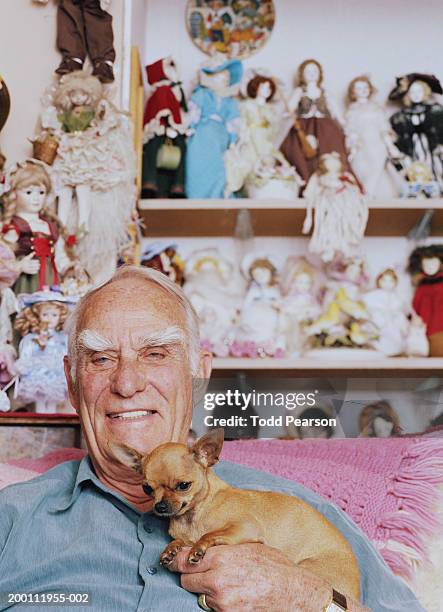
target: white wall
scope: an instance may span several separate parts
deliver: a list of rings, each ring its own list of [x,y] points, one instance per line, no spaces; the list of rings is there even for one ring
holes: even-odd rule
[[[276,24],[268,44],[258,53],[245,61],[245,67],[263,67],[268,69],[290,87],[299,63],[310,56],[318,59],[324,66],[326,88],[342,100],[350,79],[362,73],[370,74],[379,91],[379,99],[383,101],[395,82],[395,76],[414,71],[434,72],[443,79],[443,39],[441,31],[443,16],[443,3],[439,0],[404,0],[397,2],[386,0],[274,0],[276,11]],[[144,63],[149,63],[167,55],[172,55],[178,63],[183,81],[188,85],[195,78],[197,67],[207,57],[191,42],[185,23],[186,0],[134,0],[147,3]]]
[[[49,0],[47,5],[41,5],[30,0],[0,0],[0,71],[6,82],[11,95],[11,114],[0,136],[0,146],[10,165],[32,154],[32,148],[28,140],[35,134],[39,114],[41,110],[41,98],[46,88],[50,86],[54,77],[54,71],[58,65],[61,57],[55,46],[56,34],[56,0]],[[123,28],[124,0],[113,0],[112,7],[114,22],[115,45],[117,54],[116,68],[117,80],[113,87],[118,103],[121,98],[121,76],[124,56],[123,51]]]

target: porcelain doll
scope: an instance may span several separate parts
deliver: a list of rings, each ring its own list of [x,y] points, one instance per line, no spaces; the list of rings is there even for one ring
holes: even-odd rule
[[[286,338],[288,350],[291,354],[297,354],[303,349],[304,339],[303,328],[314,321],[321,314],[319,278],[319,270],[315,268],[304,258],[289,256],[286,262],[281,276],[282,310],[282,328]]]
[[[365,305],[373,322],[379,329],[379,337],[375,344],[375,348],[387,356],[401,355],[407,351],[406,342],[409,330],[409,310],[399,290],[399,279],[394,269],[388,268],[380,273],[376,280],[376,288],[364,294],[363,299]]]
[[[192,93],[189,103],[191,126],[193,133],[188,140],[186,160],[186,193],[188,198],[224,198],[226,191],[226,174],[224,156],[229,146],[236,141],[239,128],[240,118],[239,106],[237,100],[233,97],[237,90],[242,76],[242,63],[237,60],[229,60],[215,66],[202,68],[200,72],[200,83]]]
[[[443,245],[436,244],[417,248],[410,254],[408,270],[412,277],[413,283],[416,287],[413,303],[414,310],[423,320],[426,324],[431,356],[443,356],[443,269],[442,265],[443,257]]]
[[[443,106],[433,100],[433,94],[442,94],[443,90],[439,81],[434,75],[413,73],[397,78],[396,86],[390,93],[389,100],[398,101],[402,104],[402,109],[394,114],[390,119],[392,127],[396,135],[396,146],[404,156],[403,160],[398,161],[397,167],[405,172],[412,163],[419,162],[426,164],[434,179],[439,185],[441,194],[443,186],[442,146],[443,140]]]
[[[332,261],[335,256],[340,254],[346,257],[350,256],[359,245],[363,237],[368,218],[368,209],[367,202],[353,176],[345,171],[338,153],[330,153],[320,156],[318,169],[311,177],[305,190],[304,194],[307,204],[307,212],[302,231],[305,235],[314,226],[309,246],[311,252],[320,255],[324,262]],[[315,215],[313,221],[313,213],[315,209]]]
[[[400,435],[402,431],[399,416],[387,401],[382,400],[374,404],[369,405],[363,408],[359,416],[358,424],[361,437],[369,437],[386,438]]]
[[[342,126],[343,121],[338,110],[331,97],[327,96],[323,86],[323,69],[319,62],[313,59],[308,59],[301,64],[298,70],[298,84],[289,101],[289,111],[295,114],[296,120],[282,144],[281,150],[285,157],[295,168],[305,183],[318,168],[320,158],[323,154],[335,152],[339,155],[344,171],[353,174],[348,158]]]
[[[277,89],[274,79],[256,72],[247,83],[245,93],[247,97],[240,103],[241,125],[239,140],[228,149],[225,155],[225,160],[227,176],[227,193],[239,192],[245,186],[250,197],[256,197],[262,187],[272,184],[271,191],[276,189],[276,196],[282,193],[282,186],[287,190],[286,197],[297,198],[299,185],[303,183],[295,171],[276,147],[276,143],[280,130],[281,112],[274,101]],[[269,198],[269,189],[267,193]]]
[[[277,270],[271,258],[252,253],[245,256],[242,263],[242,271],[249,284],[238,318],[236,337],[236,341],[231,347],[231,352],[234,356],[253,357],[283,357],[286,349],[286,341],[282,328],[281,314],[282,298],[278,283]]]
[[[349,151],[353,169],[362,185],[366,195],[370,198],[395,196],[397,192],[396,186],[392,176],[389,172],[391,165],[387,165],[388,158],[397,158],[400,154],[394,143],[394,135],[386,113],[380,105],[373,100],[375,89],[368,76],[363,75],[355,78],[349,83],[347,99],[349,104],[345,116],[345,126],[346,140]]]
[[[169,279],[181,286],[183,285],[185,280],[184,276],[185,264],[177,252],[178,247],[175,242],[155,242],[146,249],[141,258],[141,266],[152,268],[160,271],[169,277]]]
[[[187,104],[175,63],[170,56],[146,66],[148,82],[151,87],[150,94],[145,107],[143,137],[144,135],[142,185],[142,197],[147,198],[164,197],[181,198],[185,197],[184,186],[184,178],[186,147],[186,138],[188,134],[187,119]]]
[[[3,239],[13,250],[17,259],[17,270],[20,274],[13,287],[16,294],[33,292],[59,283],[60,275],[73,264],[67,253],[64,239],[61,235],[58,219],[50,212],[52,186],[49,175],[43,164],[34,160],[29,160],[12,169],[8,178],[8,190],[4,196]]]
[[[108,11],[111,0],[58,0],[57,25],[57,46],[63,58],[55,73],[62,75],[81,69],[88,54],[93,66],[93,75],[99,78],[104,84],[114,81],[113,67],[115,59],[115,51],[113,43],[114,38],[112,24],[112,17]],[[49,0],[32,0],[36,3],[46,5]]]
[[[15,327],[22,336],[19,347],[19,358],[15,364],[20,376],[18,387],[17,400],[27,404],[35,401],[35,410],[39,413],[57,413],[57,406],[67,398],[67,391],[63,365],[63,358],[66,354],[67,348],[67,338],[62,330],[69,312],[66,304],[60,301],[60,296],[55,293],[42,294],[37,293],[27,297],[25,303],[29,304],[18,315],[15,322]]]
[[[240,307],[244,293],[244,286],[241,280],[237,275],[231,262],[224,257],[216,248],[198,250],[191,254],[186,262],[185,273],[186,280],[183,289],[197,312],[200,323],[200,334],[202,346],[212,351],[214,355],[224,357],[228,356],[232,332],[237,313]]]
[[[135,182],[136,167],[130,125],[125,114],[116,109],[105,97],[103,87],[98,79],[80,71],[63,76],[54,92],[49,94],[48,105],[42,116],[42,126],[48,132],[56,136],[59,142],[57,154],[53,167],[58,198],[58,214],[61,221],[68,229],[70,233],[79,236],[75,251],[94,284],[99,284],[108,280],[115,270],[119,251],[127,242],[127,230],[136,201]]]
[[[425,357],[429,356],[430,347],[428,338],[426,334],[426,324],[420,316],[413,312],[411,315],[405,343],[406,349],[405,351],[408,356],[413,357]]]

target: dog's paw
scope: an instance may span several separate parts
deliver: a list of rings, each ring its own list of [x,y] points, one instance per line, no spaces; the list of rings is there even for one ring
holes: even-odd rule
[[[182,550],[183,546],[182,544],[174,541],[169,544],[160,556],[160,564],[164,567],[168,567],[172,562],[175,557],[180,550]]]
[[[191,564],[198,564],[203,558],[206,552],[206,549],[201,546],[196,546],[192,548],[188,557],[188,562]]]

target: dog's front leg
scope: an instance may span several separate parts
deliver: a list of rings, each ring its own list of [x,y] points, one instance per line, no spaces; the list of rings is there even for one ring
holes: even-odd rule
[[[221,545],[233,545],[245,543],[264,543],[264,537],[261,529],[258,523],[251,517],[248,521],[242,522],[232,523],[221,529],[212,531],[204,535],[193,545],[188,557],[188,562],[192,564],[199,563],[204,556],[209,547]]]
[[[186,546],[185,542],[180,539],[175,539],[170,542],[163,552],[161,553],[160,558],[160,562],[162,566],[167,567],[169,566],[179,551]]]

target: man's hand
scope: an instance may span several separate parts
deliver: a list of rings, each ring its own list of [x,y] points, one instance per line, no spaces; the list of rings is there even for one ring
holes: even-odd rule
[[[232,546],[219,546],[210,548],[201,562],[193,566],[186,561],[191,548],[185,548],[179,552],[169,567],[172,571],[181,572],[181,586],[191,592],[206,595],[206,604],[217,612],[240,610],[244,612],[319,612],[330,602],[333,590],[325,581],[306,570],[295,565],[280,551],[261,544],[243,544]],[[358,611],[365,609],[357,604],[348,609]]]

